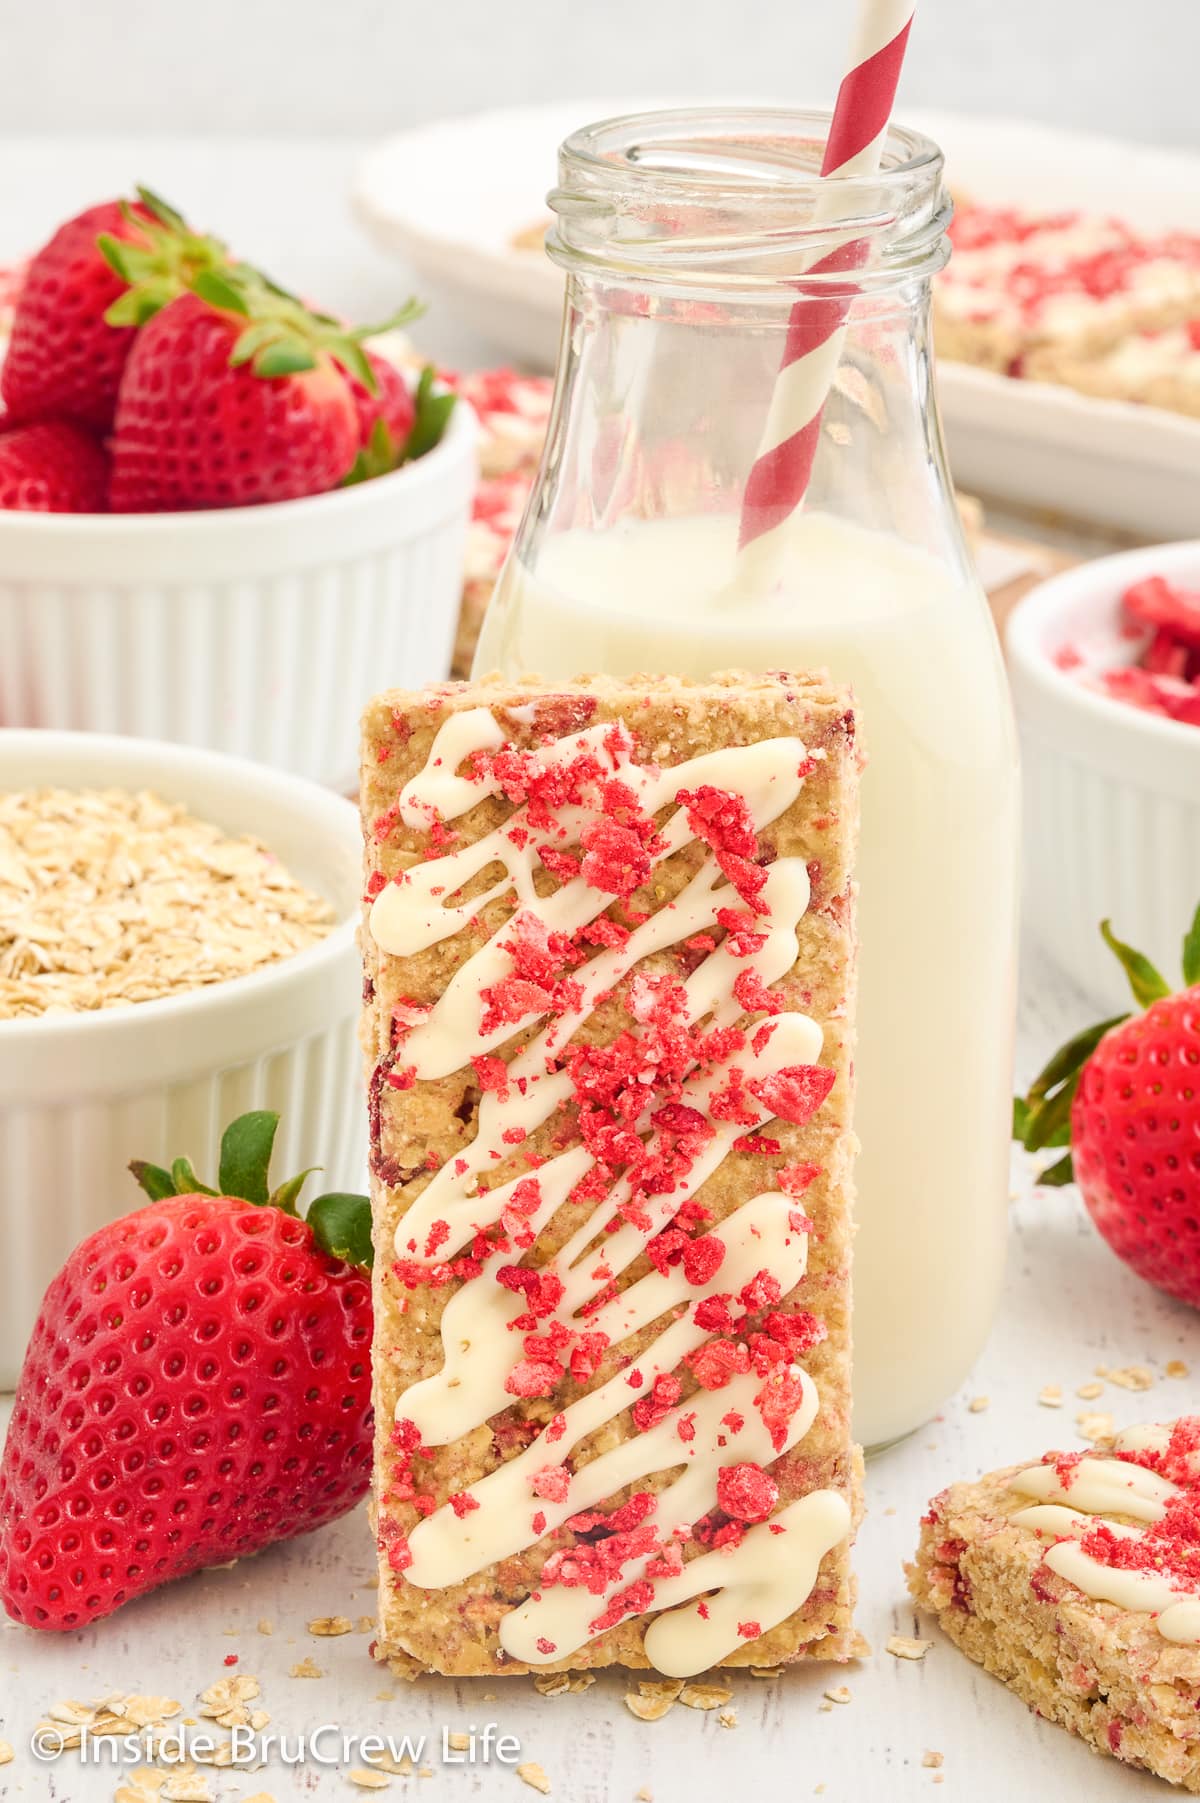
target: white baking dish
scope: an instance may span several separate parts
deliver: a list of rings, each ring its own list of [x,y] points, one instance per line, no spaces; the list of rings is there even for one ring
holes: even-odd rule
[[[125,738],[0,730],[0,790],[43,786],[149,788],[234,833],[251,832],[271,847],[291,873],[334,903],[338,923],[328,937],[298,955],[238,979],[165,999],[89,1013],[0,1021],[0,1211],[5,1253],[0,1265],[0,1390],[13,1387],[43,1289],[71,1249],[101,1224],[138,1206],[141,1196],[125,1167],[134,1156],[161,1163],[187,1153],[202,1179],[214,1180],[221,1131],[230,1119],[251,1108],[274,1108],[281,1115],[273,1171],[281,1177],[316,1164],[323,1188],[362,1188],[366,1140],[355,1031],[361,985],[355,935],[360,889],[360,833],[354,805],[313,784],[214,753]]]
[[[157,515],[58,515],[0,512],[0,725],[130,734],[225,751],[348,789],[356,771],[358,718],[368,698],[384,685],[416,686],[447,675],[460,603],[466,527],[476,478],[474,415],[459,403],[441,443],[420,460],[372,481],[318,496],[256,507]]]
[[[1101,919],[1110,916],[1119,937],[1151,956],[1171,982],[1179,982],[1181,939],[1200,899],[1200,728],[1145,713],[1084,686],[1081,670],[1063,671],[1053,661],[1055,651],[1070,646],[1093,668],[1130,661],[1131,643],[1120,636],[1120,595],[1132,582],[1156,573],[1200,588],[1200,541],[1140,549],[1087,563],[1053,578],[1026,595],[1007,625],[1007,647],[1023,749],[1025,832],[1025,881],[1029,926],[1065,969],[1105,1007],[1128,1007],[1128,983],[1096,930]]]

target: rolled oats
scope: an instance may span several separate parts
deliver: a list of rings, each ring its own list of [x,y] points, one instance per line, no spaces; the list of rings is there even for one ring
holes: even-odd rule
[[[0,1019],[88,1011],[156,999],[232,979],[301,951],[327,935],[336,918],[328,902],[296,881],[266,846],[249,836],[235,837],[148,791],[47,789],[0,794]]]

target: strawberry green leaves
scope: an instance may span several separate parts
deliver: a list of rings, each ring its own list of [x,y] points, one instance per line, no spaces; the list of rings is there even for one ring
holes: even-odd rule
[[[361,448],[351,468],[343,479],[342,486],[352,486],[389,472],[424,455],[438,444],[444,434],[457,399],[452,391],[435,388],[436,370],[427,364],[422,371],[413,397],[415,412],[411,428],[403,443],[398,445],[386,421],[381,417],[374,422],[367,443]],[[377,382],[372,370],[370,387],[373,393]]]
[[[102,232],[96,240],[98,250],[115,273],[128,287],[108,308],[104,316],[109,325],[138,327],[189,288],[201,292],[197,284],[229,263],[227,247],[217,238],[192,231],[180,213],[147,188],[138,187],[139,208],[123,205],[124,218],[137,234],[133,240]]]
[[[257,1206],[276,1208],[293,1217],[306,1219],[319,1246],[333,1257],[369,1268],[373,1261],[370,1202],[367,1196],[334,1191],[315,1199],[303,1218],[296,1207],[303,1185],[318,1167],[311,1167],[271,1190],[269,1182],[269,1169],[280,1117],[272,1111],[251,1111],[230,1122],[221,1140],[217,1191],[199,1181],[188,1158],[177,1158],[169,1170],[144,1161],[133,1161],[128,1168],[151,1202],[178,1196],[221,1196],[237,1198]]]
[[[332,1192],[316,1199],[309,1209],[307,1218],[318,1244],[331,1256],[350,1264],[368,1267],[373,1263],[373,1249],[371,1235],[371,1212],[368,1198],[361,1195]]]
[[[1148,1007],[1151,1003],[1172,993],[1170,986],[1150,961],[1143,955],[1116,938],[1112,931],[1110,921],[1103,920],[1100,930],[1105,942],[1118,958],[1127,975],[1133,995],[1142,1007]]]
[[[1183,975],[1185,987],[1191,987],[1200,983],[1200,906],[1198,906],[1190,927],[1183,942]]]

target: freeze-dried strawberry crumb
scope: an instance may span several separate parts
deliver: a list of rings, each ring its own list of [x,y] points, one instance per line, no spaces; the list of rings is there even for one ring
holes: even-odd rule
[[[789,1227],[794,1232],[804,1234],[815,1234],[815,1223],[811,1217],[801,1210],[790,1210],[788,1214]]]
[[[554,1654],[556,1650],[556,1643],[543,1636],[539,1636],[536,1642],[537,1651],[544,1656],[550,1656]]]
[[[695,1425],[696,1411],[690,1411],[680,1415],[676,1425],[676,1429],[679,1439],[687,1444],[695,1439]]]
[[[724,1334],[730,1332],[733,1326],[734,1318],[730,1309],[731,1293],[724,1293],[704,1298],[697,1303],[693,1312],[693,1319],[697,1325],[711,1333]]]
[[[834,1084],[837,1073],[830,1068],[814,1065],[797,1065],[783,1068],[777,1072],[751,1081],[750,1087],[759,1100],[777,1117],[796,1125],[805,1125],[823,1104]]]
[[[687,1241],[683,1253],[682,1262],[685,1277],[689,1284],[698,1286],[708,1284],[714,1278],[724,1259],[726,1250],[724,1242],[714,1233],[710,1232],[702,1237]]]
[[[739,1637],[749,1640],[753,1640],[761,1637],[762,1630],[758,1621],[753,1620],[737,1623],[737,1633]]]
[[[749,1523],[765,1520],[775,1509],[780,1498],[777,1482],[755,1462],[743,1462],[720,1468],[717,1479],[717,1497],[720,1508],[731,1517]]]
[[[546,1526],[546,1516],[544,1512],[539,1510],[533,1515],[531,1525],[533,1532],[539,1536],[544,1533]]]
[[[411,1566],[413,1559],[406,1536],[398,1532],[387,1547],[387,1557],[390,1568],[396,1572],[403,1572]]]
[[[424,1258],[431,1260],[450,1237],[450,1227],[448,1222],[443,1219],[439,1219],[432,1222],[427,1238],[423,1253]]]
[[[471,1512],[479,1509],[480,1505],[477,1500],[467,1490],[449,1495],[449,1502],[454,1513],[460,1520]]]
[[[759,1134],[754,1136],[744,1135],[740,1136],[732,1142],[732,1149],[743,1154],[775,1156],[781,1149],[781,1141],[772,1137]]]
[[[646,1432],[662,1422],[681,1398],[681,1381],[673,1374],[660,1373],[654,1380],[650,1392],[635,1403],[632,1412],[634,1422],[639,1431]]]
[[[785,1368],[772,1373],[755,1396],[754,1401],[776,1451],[783,1449],[792,1419],[804,1401],[805,1389],[803,1378],[797,1370]]]
[[[625,1503],[609,1513],[599,1510],[585,1511],[569,1517],[565,1525],[572,1531],[581,1535],[590,1534],[601,1528],[606,1534],[624,1533],[640,1526],[657,1509],[657,1498],[652,1492],[634,1492]]]
[[[759,1270],[755,1275],[739,1292],[739,1300],[747,1313],[756,1313],[778,1301],[782,1293],[779,1281],[767,1270]]]
[[[762,1117],[762,1111],[747,1087],[745,1072],[739,1066],[735,1065],[730,1068],[726,1083],[712,1092],[709,1099],[709,1111],[713,1119],[748,1126],[755,1126]]]
[[[714,1339],[695,1349],[687,1355],[685,1360],[702,1389],[713,1390],[724,1388],[733,1376],[747,1373],[751,1367],[747,1346],[723,1339]]]
[[[554,997],[550,990],[515,975],[509,975],[482,990],[481,997],[484,1006],[478,1030],[482,1036],[489,1036],[503,1025],[515,1025],[530,1016],[544,1013],[554,1005]]]
[[[480,1087],[485,1093],[494,1093],[502,1100],[507,1099],[509,1092],[508,1068],[504,1060],[496,1056],[487,1054],[479,1054],[470,1058]]]
[[[700,1619],[707,1621],[710,1616],[710,1611],[708,1606],[703,1600],[697,1604],[697,1613]]]
[[[776,1184],[782,1193],[793,1198],[801,1196],[822,1172],[822,1166],[809,1162],[798,1162],[781,1168],[775,1174]]]
[[[537,847],[538,857],[546,869],[562,883],[568,883],[580,874],[581,860],[572,854],[556,849],[548,844],[542,844]]]
[[[565,1501],[569,1490],[571,1475],[563,1465],[542,1467],[531,1479],[531,1487],[538,1496],[546,1500],[558,1503]]]
[[[564,1413],[557,1413],[548,1424],[545,1431],[545,1437],[548,1443],[553,1443],[562,1438],[566,1430],[566,1421]]]
[[[589,1383],[594,1376],[609,1344],[609,1336],[598,1329],[579,1333],[578,1341],[571,1353],[569,1362],[570,1376],[579,1384]]]
[[[647,1561],[645,1569],[647,1578],[653,1580],[671,1578],[681,1575],[684,1565],[681,1547],[675,1542],[670,1542],[656,1555]]]
[[[627,943],[630,936],[629,929],[605,915],[601,915],[577,931],[575,940],[608,949],[622,949]]]
[[[718,925],[725,929],[726,936],[723,943],[733,956],[748,957],[760,951],[766,943],[767,935],[758,928],[756,915],[748,910],[723,907],[717,910],[716,917]]]
[[[408,1091],[415,1085],[417,1075],[415,1066],[410,1065],[398,1070],[393,1069],[385,1074],[384,1081],[390,1087],[399,1091]]]
[[[745,1417],[738,1410],[729,1410],[721,1419],[721,1423],[734,1435],[741,1432],[745,1424]]]
[[[752,816],[744,797],[735,792],[722,790],[710,785],[701,785],[693,791],[680,790],[677,796],[693,834],[718,852],[729,852],[747,859],[756,858],[758,851],[758,842]]]
[[[627,897],[648,880],[652,869],[654,852],[636,830],[603,816],[587,822],[579,836],[584,849],[580,875],[590,886],[607,893]],[[654,849],[661,849],[661,840]]]
[[[652,1607],[655,1587],[648,1579],[640,1579],[614,1595],[603,1612],[589,1624],[589,1632],[598,1633],[615,1626],[628,1615],[641,1615]]]
[[[515,1265],[504,1265],[496,1270],[496,1281],[503,1287],[524,1297],[528,1314],[535,1319],[545,1318],[553,1314],[565,1294],[565,1287],[556,1272],[549,1268],[534,1269]],[[517,1317],[514,1327],[524,1318]],[[522,1182],[534,1182],[532,1178]]]
[[[644,1384],[644,1375],[640,1369],[635,1367],[626,1373],[626,1382],[631,1388],[640,1390]]]
[[[748,967],[738,972],[733,984],[733,993],[741,1008],[748,1013],[764,1012],[774,1015],[780,1012],[784,1006],[783,998],[776,992],[765,986],[756,970]]]
[[[523,1359],[513,1369],[506,1378],[504,1387],[507,1394],[528,1399],[552,1395],[562,1378],[562,1367],[556,1363]]]

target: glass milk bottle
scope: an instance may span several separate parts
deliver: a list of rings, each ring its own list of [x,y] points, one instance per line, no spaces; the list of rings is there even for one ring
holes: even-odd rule
[[[1006,686],[987,604],[971,568],[946,470],[930,370],[928,284],[945,259],[948,204],[936,145],[893,127],[878,176],[815,181],[827,118],[790,112],[718,110],[631,116],[580,130],[562,146],[549,253],[567,272],[566,307],[550,433],[536,486],[485,624],[475,671],[704,675],[723,668],[821,668],[854,687],[868,760],[862,794],[857,1132],[861,1141],[855,1276],[856,1431],[876,1447],[913,1430],[963,1381],[991,1326],[1002,1276],[1007,1191],[1015,932],[1017,764]],[[859,243],[847,334],[804,505],[786,521],[765,572],[737,559],[740,498],[759,445],[793,305],[847,293],[847,276],[820,275],[811,264],[849,239]]]

